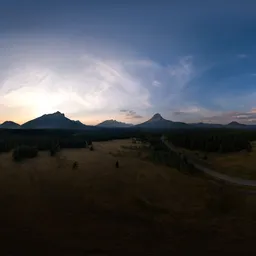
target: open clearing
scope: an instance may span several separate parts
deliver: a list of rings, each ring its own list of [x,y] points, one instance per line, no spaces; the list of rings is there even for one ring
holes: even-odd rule
[[[87,149],[75,149],[63,150],[55,157],[50,157],[48,152],[40,152],[39,157],[19,163],[12,162],[11,154],[0,154],[0,198],[1,255],[8,255],[23,251],[34,252],[38,255],[128,255],[136,254],[145,255],[165,255],[172,252],[178,254],[189,252],[221,254],[231,253],[235,255],[243,253],[256,253],[255,242],[256,215],[254,209],[254,199],[246,196],[237,196],[234,208],[224,215],[219,209],[224,202],[225,206],[230,202],[226,199],[216,197],[217,186],[200,178],[188,176],[166,166],[156,165],[145,159],[147,152],[142,149],[131,149],[133,145],[130,140],[113,141],[94,143],[94,152]],[[78,161],[78,169],[72,170],[73,161]],[[119,160],[120,168],[115,168],[115,161]]]
[[[253,147],[253,151],[249,153],[245,151],[235,153],[221,154],[214,153],[210,154],[208,154],[208,160],[207,160],[214,169],[219,172],[230,176],[237,177],[245,179],[249,179],[256,180],[256,146],[254,143]]]
[[[202,159],[206,154],[205,152],[186,150],[188,149],[178,148],[187,154],[195,157],[199,157],[201,159],[200,163],[210,168],[212,168],[216,171],[230,176],[239,178],[246,179],[256,180],[256,145],[255,141],[252,145],[252,149],[253,151],[249,153],[245,150],[240,152],[228,153],[223,154],[217,153],[207,153],[207,160]]]

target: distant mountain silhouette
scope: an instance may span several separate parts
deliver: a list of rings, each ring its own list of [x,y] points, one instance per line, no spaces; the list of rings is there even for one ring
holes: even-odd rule
[[[130,124],[117,121],[112,119],[113,120],[107,120],[102,122],[97,125],[98,127],[102,127],[117,128],[130,127],[134,125],[132,124]]]
[[[247,126],[244,124],[239,123],[235,121],[233,121],[227,125],[228,127],[241,128],[242,127],[243,128]]]
[[[143,128],[163,129],[167,128],[171,129],[172,128],[186,128],[189,126],[185,123],[179,122],[175,122],[168,120],[164,119],[159,113],[156,113],[152,118],[145,122],[141,124],[136,125],[136,127]]]
[[[0,125],[0,128],[7,129],[19,129],[20,127],[20,125],[12,121],[5,121],[4,123]]]
[[[204,128],[219,128],[242,129],[256,129],[256,125],[247,125],[239,123],[234,121],[226,125],[218,124],[202,123],[191,123],[189,124],[181,122],[176,122],[164,119],[158,112],[151,118],[147,121],[143,123],[135,125],[125,123],[114,120],[107,120],[95,126],[89,126],[82,123],[78,120],[76,121],[68,119],[63,113],[58,111],[51,114],[46,114],[42,116],[27,122],[20,126],[20,125],[16,123],[11,121],[7,121],[0,125],[0,128],[11,129],[16,129],[20,128],[27,129],[68,129],[75,130],[73,129],[82,130],[90,130],[110,128],[115,128],[120,127],[124,128],[145,129],[181,129]]]
[[[222,128],[225,126],[221,124],[204,123],[201,122],[199,123],[194,123],[188,124],[191,126],[195,128]]]
[[[87,126],[83,124],[79,121],[74,121],[67,118],[64,114],[58,111],[52,114],[47,114],[27,122],[21,126],[22,128],[29,129],[85,129]]]
[[[238,129],[256,129],[256,125],[248,125],[239,123],[235,121],[230,122],[232,123],[226,124],[220,124],[204,123],[189,124],[195,128],[221,128]]]

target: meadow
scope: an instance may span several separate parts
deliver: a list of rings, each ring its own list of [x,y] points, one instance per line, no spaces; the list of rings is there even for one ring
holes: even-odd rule
[[[86,148],[74,149],[63,149],[52,158],[48,151],[40,151],[38,157],[20,162],[13,162],[11,152],[0,154],[0,203],[1,255],[18,255],[22,253],[40,255],[165,255],[169,253],[179,254],[193,252],[197,253],[220,254],[232,253],[233,255],[255,253],[256,249],[254,246],[256,222],[255,196],[246,194],[233,187],[223,186],[201,177],[187,175],[165,165],[152,162],[149,157],[150,149],[143,144],[133,144],[130,139],[99,142],[93,142],[94,152]],[[78,169],[72,168],[74,162],[78,163]],[[118,159],[120,167],[116,169],[115,164]]]
[[[246,179],[249,179],[256,180],[256,147],[254,146],[252,152],[248,153],[249,152],[244,152],[230,153],[226,155],[215,154],[211,154],[208,156],[208,160],[213,167],[219,172],[224,173],[230,176],[238,177]]]
[[[248,153],[245,149],[239,152],[224,153],[226,154],[215,152],[211,152],[193,151],[185,149],[179,149],[185,152],[189,155],[200,158],[202,165],[208,166],[208,167],[213,169],[218,172],[234,177],[245,179],[256,180],[256,143],[252,141],[252,151]],[[205,157],[206,155],[206,159],[204,159]]]

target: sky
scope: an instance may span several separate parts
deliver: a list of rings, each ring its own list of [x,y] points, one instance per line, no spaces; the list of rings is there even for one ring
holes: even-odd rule
[[[88,124],[96,124],[107,119],[115,119],[122,122],[138,124],[148,119],[155,113],[160,113],[164,118],[175,121],[194,122],[227,123],[234,121],[249,124],[256,124],[256,2],[248,0],[239,1],[231,0],[200,1],[196,0],[163,1],[125,0],[120,1],[80,0],[0,0],[0,123],[10,119],[20,124],[42,115],[59,111],[63,113],[69,118]]]

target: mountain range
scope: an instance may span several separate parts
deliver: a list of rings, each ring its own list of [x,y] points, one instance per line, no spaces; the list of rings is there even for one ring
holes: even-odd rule
[[[134,125],[132,124],[131,124],[120,122],[112,119],[110,120],[103,121],[103,122],[98,124],[97,126],[99,127],[112,128],[116,128],[121,127],[119,128],[126,127],[131,127]]]
[[[137,127],[142,128],[157,128],[161,129],[166,128],[187,128],[189,125],[185,123],[179,122],[175,122],[168,120],[164,119],[159,113],[156,113],[152,118],[145,122],[137,125]]]
[[[52,114],[47,114],[27,122],[21,126],[21,128],[30,129],[54,129],[58,128],[65,129],[83,129],[87,127],[79,121],[74,121],[69,119],[62,113],[59,112],[59,111]]]
[[[14,122],[10,121],[6,121],[0,125],[0,128],[9,129],[15,129],[20,128],[20,125]]]
[[[189,124],[181,122],[176,122],[164,119],[159,113],[155,114],[152,118],[145,122],[140,124],[134,125],[121,122],[114,120],[107,120],[95,126],[91,126],[83,124],[79,121],[75,121],[68,118],[61,112],[57,111],[57,112],[50,114],[46,114],[42,116],[29,121],[21,125],[11,121],[7,121],[0,125],[0,128],[5,129],[71,129],[82,130],[86,129],[107,128],[127,128],[131,127],[143,129],[177,129],[200,128],[223,128],[221,127],[240,129],[256,129],[256,125],[249,125],[241,124],[237,122],[232,122],[226,125],[216,124],[203,123],[199,123]]]

